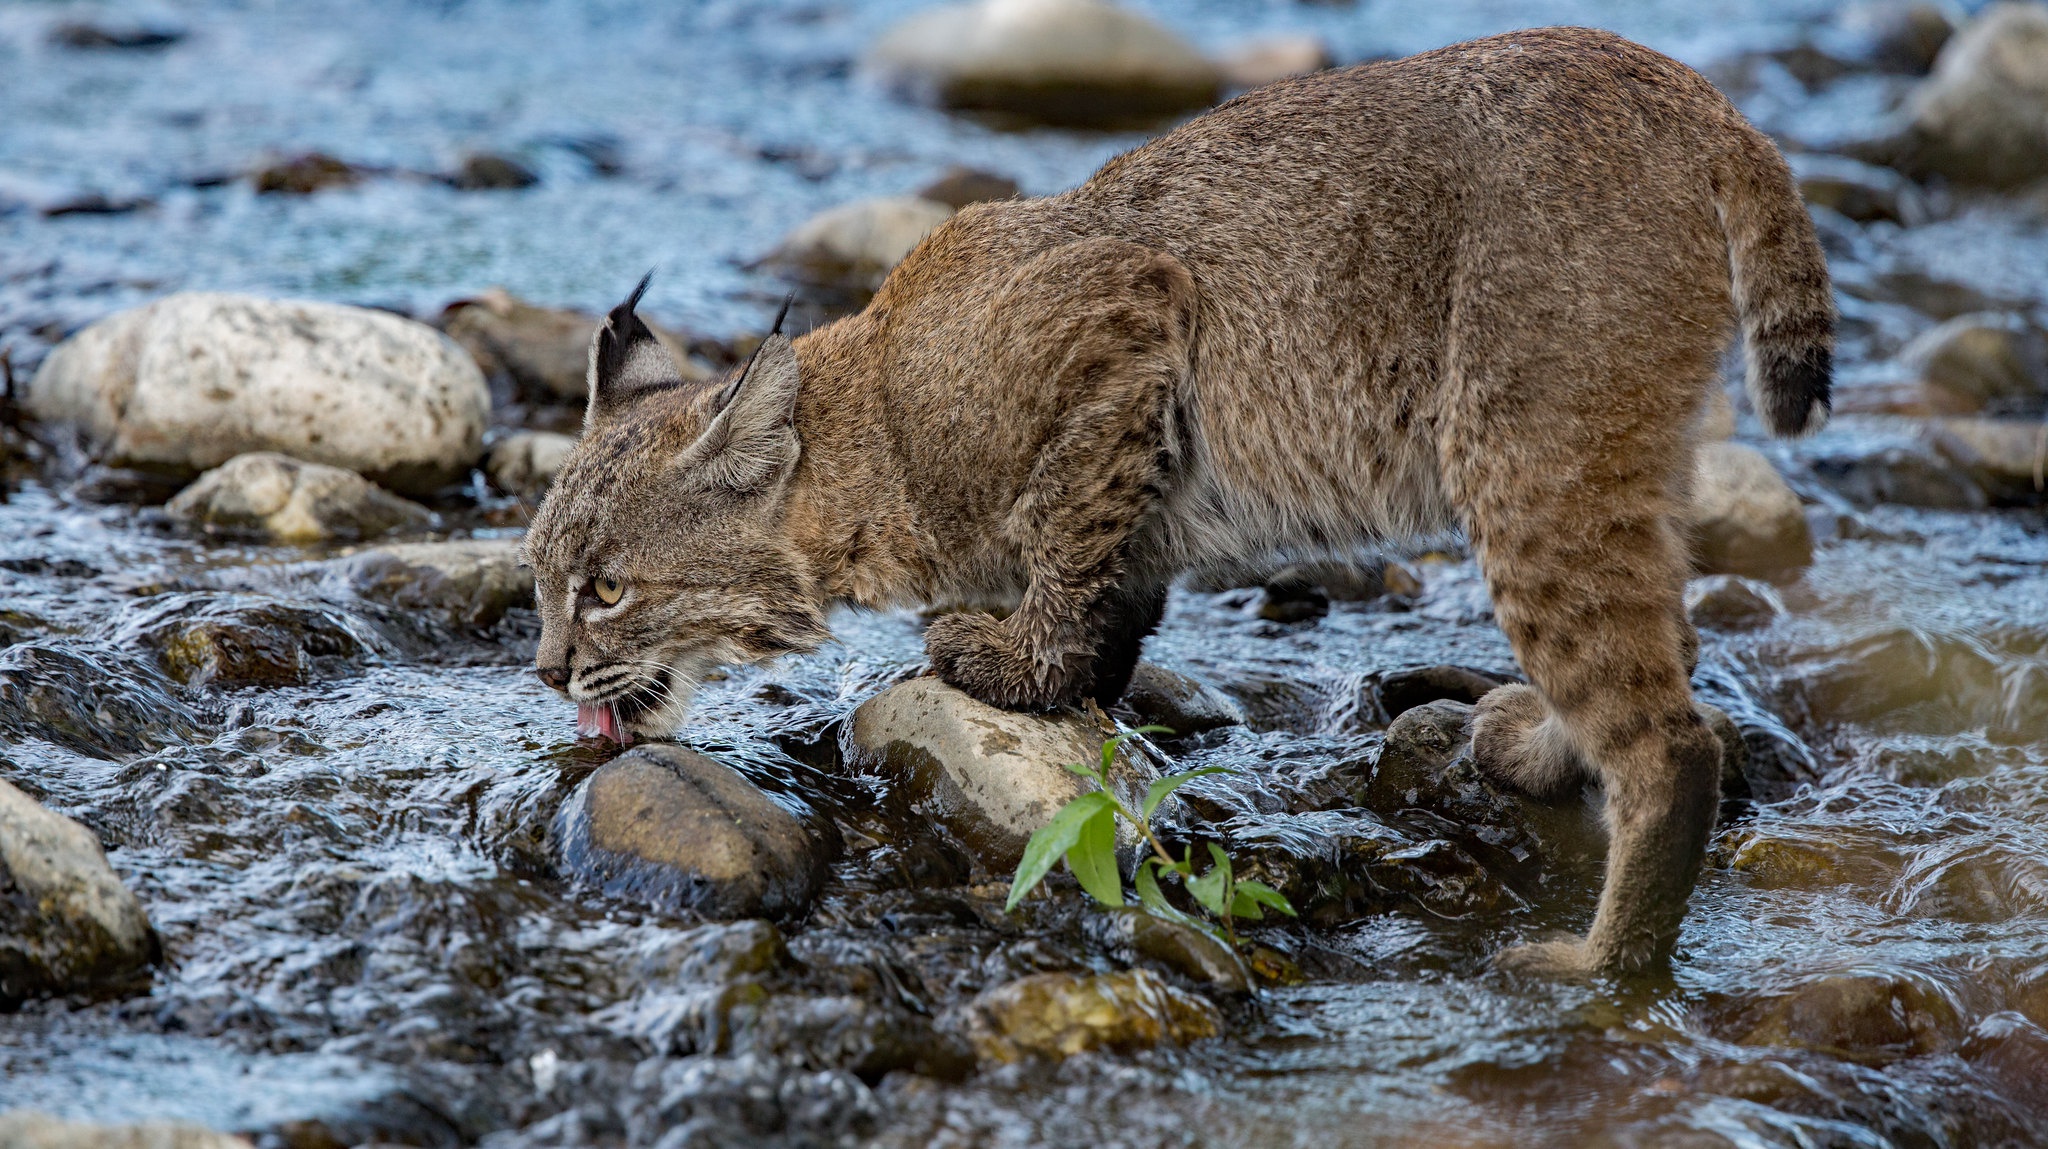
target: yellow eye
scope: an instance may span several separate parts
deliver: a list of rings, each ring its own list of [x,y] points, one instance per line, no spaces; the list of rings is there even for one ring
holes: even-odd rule
[[[594,582],[595,593],[604,605],[614,605],[620,601],[623,593],[623,585],[620,580],[608,577],[599,577]]]

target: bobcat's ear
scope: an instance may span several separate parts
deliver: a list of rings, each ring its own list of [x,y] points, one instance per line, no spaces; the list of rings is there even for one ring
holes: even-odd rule
[[[712,402],[710,422],[697,441],[680,458],[677,464],[691,481],[744,493],[759,489],[782,477],[796,462],[801,447],[793,423],[801,381],[797,359],[791,341],[777,330],[757,350],[734,380]]]
[[[680,385],[682,376],[668,350],[638,316],[635,310],[651,279],[651,272],[639,282],[632,294],[608,314],[593,335],[589,358],[589,401],[586,411],[585,429],[594,425],[602,416],[615,412],[637,395],[647,391]]]

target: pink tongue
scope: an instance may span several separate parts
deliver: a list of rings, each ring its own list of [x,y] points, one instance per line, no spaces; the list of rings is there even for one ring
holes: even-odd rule
[[[619,730],[616,714],[610,705],[580,704],[578,708],[578,734],[584,736],[601,736],[623,745],[631,744],[631,736]]]

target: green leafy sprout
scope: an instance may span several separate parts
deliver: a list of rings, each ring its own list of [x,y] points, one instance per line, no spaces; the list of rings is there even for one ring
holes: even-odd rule
[[[1140,905],[1150,914],[1216,934],[1218,929],[1173,907],[1159,882],[1162,876],[1178,879],[1192,899],[1220,925],[1221,937],[1234,951],[1240,948],[1234,924],[1238,920],[1262,920],[1267,909],[1295,917],[1296,911],[1282,894],[1260,881],[1237,879],[1231,859],[1219,845],[1207,843],[1208,869],[1197,875],[1192,845],[1176,860],[1154,832],[1149,820],[1164,800],[1176,790],[1199,777],[1231,773],[1223,767],[1204,767],[1155,780],[1149,787],[1140,810],[1134,812],[1119,799],[1110,786],[1109,773],[1123,742],[1138,735],[1172,732],[1165,727],[1145,726],[1116,735],[1102,743],[1099,764],[1067,764],[1066,770],[1096,782],[1097,789],[1069,801],[1029,841],[1015,875],[1004,910],[1013,911],[1063,857],[1085,893],[1104,906],[1121,907],[1127,904],[1116,853],[1116,819],[1129,822],[1152,853],[1140,861],[1131,882]]]

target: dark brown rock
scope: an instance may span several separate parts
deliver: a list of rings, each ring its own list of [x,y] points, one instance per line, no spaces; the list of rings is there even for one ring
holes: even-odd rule
[[[913,193],[919,198],[943,204],[957,211],[973,203],[1012,199],[1020,193],[1019,185],[1008,177],[976,169],[956,165],[950,168],[939,177]]]
[[[267,163],[254,171],[250,177],[257,193],[305,195],[329,188],[349,186],[360,181],[365,173],[355,166],[325,153],[309,152]]]

